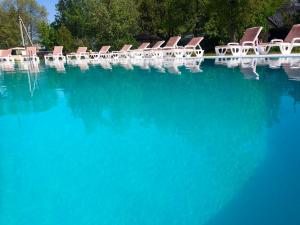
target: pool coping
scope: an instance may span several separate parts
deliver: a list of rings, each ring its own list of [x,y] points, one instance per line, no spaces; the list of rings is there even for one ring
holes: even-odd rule
[[[220,56],[214,55],[216,56],[203,56],[203,59],[230,59],[247,58],[300,58],[300,54],[292,54],[288,55],[276,54],[273,54],[269,55],[254,55],[238,56],[228,55]]]

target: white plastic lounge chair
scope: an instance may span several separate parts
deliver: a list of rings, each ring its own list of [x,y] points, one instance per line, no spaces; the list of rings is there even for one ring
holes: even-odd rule
[[[31,47],[27,47],[26,49],[26,53],[25,53],[26,55],[21,57],[21,62],[26,62],[30,61],[31,63],[31,61],[39,63],[39,61],[40,61],[38,56],[37,55],[37,48],[33,46]]]
[[[181,38],[180,36],[173,36],[175,37],[171,37],[168,41],[167,44],[163,47],[161,51],[163,52],[163,56],[166,57],[171,57],[175,55],[173,54],[178,54],[178,51],[174,51],[174,50],[179,48],[178,47],[177,45]]]
[[[229,50],[233,56],[238,56],[238,57],[242,56],[246,56],[248,53],[252,48],[257,56],[259,54],[258,49],[258,38],[262,30],[262,27],[254,27],[252,28],[248,28],[245,32],[242,38],[239,43],[230,43],[224,46],[217,46],[215,47],[215,51],[218,56],[222,56],[226,55],[226,54]]]
[[[44,56],[45,61],[49,60],[58,61],[65,61],[66,59],[66,58],[63,54],[63,46],[55,46],[53,52]]]
[[[111,46],[102,46],[100,50],[98,51],[100,52],[94,52],[90,53],[90,58],[93,60],[106,59],[111,57],[111,53],[109,53],[109,48],[110,50]]]
[[[260,54],[268,54],[273,47],[279,47],[282,54],[283,55],[290,55],[292,52],[293,48],[298,47],[300,47],[300,24],[298,24],[293,26],[289,33],[284,40],[280,39],[274,39],[269,43],[263,44],[265,43],[259,44],[259,48]]]
[[[131,58],[140,59],[144,57],[144,55],[143,51],[147,49],[150,44],[151,43],[142,43],[138,48],[133,50],[129,51],[129,55]]]
[[[4,50],[1,50],[0,53],[0,62],[14,62],[14,59],[11,57],[12,49],[8,49]]]
[[[161,50],[161,46],[166,42],[164,41],[160,41],[156,42],[151,48],[148,48],[143,51],[145,59],[146,58],[160,58],[164,55],[162,55],[162,51],[157,51],[160,50]]]
[[[87,47],[80,47],[78,48],[76,53],[71,53],[67,55],[67,59],[68,61],[71,60],[79,60],[83,59],[85,60],[89,59],[89,53],[87,51]]]
[[[202,37],[194,37],[196,38],[192,38],[185,47],[178,47],[178,49],[174,49],[174,56],[178,58],[180,58],[184,57],[189,58],[193,56],[197,57],[198,58],[203,56],[204,52],[200,45],[200,44],[204,38]]]
[[[112,58],[116,59],[121,58],[128,58],[129,56],[129,52],[132,47],[132,45],[124,45],[120,51],[113,51],[112,54]]]

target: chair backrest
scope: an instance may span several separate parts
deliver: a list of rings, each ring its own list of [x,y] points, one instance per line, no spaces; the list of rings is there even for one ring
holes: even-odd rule
[[[144,50],[151,44],[149,43],[142,43],[138,48],[138,50]]]
[[[258,38],[262,30],[262,27],[254,27],[250,28],[246,29],[246,30],[241,40],[240,41],[240,45],[241,45],[245,42],[253,42],[258,41]]]
[[[202,37],[195,37],[191,39],[185,47],[190,48],[195,48],[201,43],[204,38]]]
[[[61,55],[63,52],[63,46],[55,46],[53,51],[53,55]]]
[[[37,50],[37,48],[33,46],[29,47],[27,47],[26,50],[26,55],[29,56],[36,56]]]
[[[99,53],[100,53],[104,54],[108,52],[111,46],[102,46],[100,50],[99,49]]]
[[[7,57],[11,56],[12,50],[13,49],[8,49],[0,51],[0,57]]]
[[[175,36],[170,38],[165,46],[165,48],[175,48],[180,40],[182,38],[179,36]]]
[[[152,47],[152,49],[157,49],[161,47],[165,42],[166,41],[159,41],[155,43]]]
[[[78,47],[77,52],[77,54],[86,53],[87,49],[87,47]]]
[[[295,24],[297,25],[294,25],[285,39],[284,42],[288,42],[290,43],[292,42],[294,38],[300,38],[300,24]]]
[[[122,52],[126,52],[130,50],[132,47],[132,45],[124,45],[120,51]]]

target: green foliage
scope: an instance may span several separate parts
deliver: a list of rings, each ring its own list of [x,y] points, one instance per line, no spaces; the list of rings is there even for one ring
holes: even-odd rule
[[[38,24],[42,21],[46,21],[47,12],[45,8],[37,3],[36,0],[4,0],[0,2],[0,8],[1,12],[0,17],[0,46],[5,46],[7,47],[12,46],[16,46],[21,44],[21,40],[19,30],[18,20],[18,16],[20,15],[29,33],[32,40],[38,40]]]
[[[287,1],[287,0],[208,0],[163,0],[159,1],[153,0],[139,0],[139,4],[140,18],[139,23],[143,31],[144,31],[164,37],[173,36],[171,35],[192,33],[196,35],[205,35],[214,38],[219,39],[224,42],[237,40],[246,28],[252,26],[263,26],[267,29],[268,28],[267,17],[274,15],[277,8]]]
[[[70,31],[63,25],[59,27],[57,27],[57,29],[50,25],[44,22],[39,23],[40,42],[41,44],[45,46],[47,50],[51,51],[52,50],[54,46],[64,46],[64,51],[69,52],[74,50],[75,49],[76,41],[78,42],[78,40],[74,39]],[[79,45],[84,45],[81,43],[77,43],[79,47]]]
[[[52,49],[55,44],[56,35],[56,31],[47,23],[43,21],[39,23],[38,27],[40,35],[40,43],[48,49]]]
[[[198,0],[163,0],[159,1],[155,0],[139,0],[139,5],[140,17],[139,24],[143,31],[165,37],[174,35],[179,34],[193,32],[195,29],[198,22],[198,16],[200,12],[201,14],[200,8],[201,10],[202,1]]]
[[[59,0],[56,6],[57,10],[56,18],[54,23],[50,25],[45,22],[46,10],[41,6],[37,4],[35,0],[3,0],[0,6],[0,47],[18,45],[20,37],[18,30],[17,17],[19,12],[20,13],[33,38],[38,40],[49,49],[52,49],[54,45],[64,45],[66,51],[71,51],[81,45],[97,50],[100,46],[109,44],[114,49],[118,49],[126,43],[137,44],[134,38],[137,34],[143,33],[147,33],[161,37],[165,39],[174,35],[183,35],[187,34],[202,35],[220,42],[234,41],[238,40],[246,28],[253,26],[265,26],[264,32],[268,30],[268,24],[267,17],[274,15],[276,9],[289,0],[174,0]]]
[[[55,44],[60,46],[64,46],[64,50],[67,52],[74,50],[74,45],[75,45],[73,36],[72,35],[70,31],[63,25],[62,26],[58,28],[56,35],[56,40]],[[79,45],[81,45],[80,43]]]
[[[1,5],[0,8],[0,49],[3,49],[8,48],[11,46],[16,46],[20,44],[20,36],[18,27],[16,21],[11,19],[15,14],[15,12],[10,9],[10,10],[5,11]]]
[[[97,48],[101,45],[107,44],[111,44],[113,48],[118,49],[122,45],[129,42],[134,43],[134,35],[136,35],[138,31],[138,23],[137,23],[139,15],[137,7],[134,0],[87,0],[83,1],[77,0],[60,0],[57,5],[58,13],[53,27],[59,27],[63,25],[70,31],[77,41],[77,44],[85,45],[91,48]]]
[[[276,9],[280,7],[287,0],[263,0],[265,1],[257,0],[219,0],[209,1],[207,0],[205,6],[206,11],[208,12],[209,16],[208,20],[204,27],[206,33],[211,36],[215,36],[219,38],[224,41],[237,41],[245,29],[252,26],[262,26],[268,29],[267,17],[274,15]]]

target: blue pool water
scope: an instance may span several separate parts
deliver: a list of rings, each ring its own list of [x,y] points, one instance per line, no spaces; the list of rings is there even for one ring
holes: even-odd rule
[[[163,225],[259,225],[263,224],[282,225],[300,225],[300,80],[300,70],[297,63],[276,59],[267,61],[246,62],[205,60],[201,65],[185,63],[149,66],[144,64],[137,66],[118,64],[107,70],[107,65],[54,66],[40,66],[32,71],[19,67],[0,71],[0,225]]]

